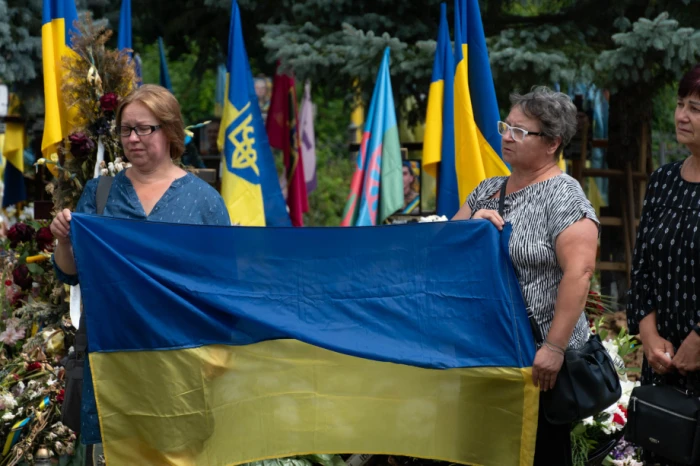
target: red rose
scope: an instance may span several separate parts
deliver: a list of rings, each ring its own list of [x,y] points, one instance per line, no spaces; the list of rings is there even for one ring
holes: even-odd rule
[[[37,244],[40,250],[51,250],[53,246],[54,237],[51,232],[49,227],[42,227],[37,231],[36,238]]]
[[[26,264],[22,264],[16,267],[15,267],[12,273],[13,277],[14,283],[24,290],[28,290],[31,289],[32,283],[32,279],[29,273],[28,268]]]
[[[28,363],[27,372],[28,373],[35,372],[35,371],[43,369],[42,368],[42,366],[40,362],[33,362],[29,364]]]
[[[11,286],[13,285],[13,281],[8,279],[8,280],[5,281],[5,285],[7,286]]]
[[[615,413],[613,417],[613,422],[620,425],[625,425],[626,421],[625,420],[620,414],[616,413]]]
[[[104,112],[111,112],[115,111],[118,105],[118,96],[114,93],[108,93],[103,95],[100,99],[100,103],[101,107]]]
[[[10,241],[11,247],[15,247],[21,242],[26,242],[31,240],[34,235],[35,231],[32,227],[26,224],[22,223],[17,223],[8,230],[7,236]]]
[[[56,399],[57,403],[63,403],[65,394],[65,390],[63,389],[61,389],[59,393],[56,395]]]
[[[94,142],[86,134],[81,132],[77,132],[72,134],[68,136],[70,143],[70,150],[71,154],[77,158],[84,158],[91,154],[96,147]]]

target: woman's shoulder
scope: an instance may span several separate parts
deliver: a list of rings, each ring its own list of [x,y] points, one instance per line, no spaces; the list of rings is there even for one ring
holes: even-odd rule
[[[508,178],[507,176],[498,176],[496,177],[487,178],[480,182],[474,190],[473,193],[477,200],[484,198],[489,198],[497,191],[501,188],[503,184]]]
[[[203,199],[214,196],[217,197],[221,197],[217,190],[208,183],[191,172],[187,172],[187,174],[182,178],[183,184],[187,186],[187,190],[198,199]]]
[[[675,161],[663,165],[651,173],[649,180],[650,183],[664,182],[665,180],[672,179],[680,178],[680,174],[683,161]]]

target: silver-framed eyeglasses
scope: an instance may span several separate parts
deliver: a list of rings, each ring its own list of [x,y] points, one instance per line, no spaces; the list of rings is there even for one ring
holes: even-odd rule
[[[152,134],[155,131],[159,129],[162,125],[139,125],[134,127],[126,126],[122,126],[118,127],[118,132],[121,137],[126,138],[130,137],[132,131],[134,131],[138,137]]]
[[[523,142],[528,134],[535,136],[542,136],[546,135],[542,132],[533,132],[517,127],[513,127],[502,121],[498,121],[498,131],[501,136],[505,136],[509,130],[512,139],[519,142]]]

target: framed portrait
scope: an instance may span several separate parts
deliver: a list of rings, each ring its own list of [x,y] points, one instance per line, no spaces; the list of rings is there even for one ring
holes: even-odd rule
[[[422,214],[421,203],[421,191],[422,173],[421,160],[402,159],[404,204],[401,210],[396,213],[402,215],[419,216]]]

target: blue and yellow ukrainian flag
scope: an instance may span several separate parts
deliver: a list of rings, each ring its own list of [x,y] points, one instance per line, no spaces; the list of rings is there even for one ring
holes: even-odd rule
[[[533,461],[539,394],[530,377],[535,345],[519,288],[508,254],[509,226],[500,234],[488,221],[431,223],[375,228],[325,228],[321,229],[233,228],[138,222],[75,213],[71,229],[87,321],[91,366],[107,464],[231,465],[296,454],[357,452],[406,455],[476,465],[530,466]]]
[[[501,136],[497,133],[498,109],[478,3],[478,0],[455,0],[455,136],[455,161],[458,183],[460,206],[464,203],[473,189],[486,178],[511,174],[501,157]]]
[[[441,16],[431,84],[428,99],[428,103],[423,151],[423,166],[426,171],[438,180],[437,187],[437,215],[444,215],[450,218],[456,214],[459,209],[459,195],[455,165],[454,97],[454,61],[447,17],[446,4],[442,3],[441,8]]]
[[[77,12],[74,0],[43,0],[42,41],[42,52],[44,79],[45,107],[44,132],[42,142],[42,153],[45,158],[50,159],[52,154],[57,154],[57,147],[72,130],[72,119],[64,103],[61,90],[64,73],[62,63],[62,57],[70,53],[74,53],[70,48],[70,32],[78,33],[73,22],[78,20]]]
[[[228,46],[226,96],[218,140],[219,149],[223,152],[224,161],[221,194],[228,208],[232,223],[248,226],[292,226],[281,191],[272,153],[267,137],[266,130],[254,90],[252,75],[243,39],[240,14],[236,0],[232,0],[232,7]]]

